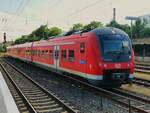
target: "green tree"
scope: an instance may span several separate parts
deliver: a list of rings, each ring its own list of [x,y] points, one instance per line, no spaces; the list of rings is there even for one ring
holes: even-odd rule
[[[0,52],[6,52],[7,50],[6,49],[6,45],[1,43],[0,46]]]
[[[76,31],[81,31],[83,28],[83,24],[79,23],[75,24],[73,24],[73,27],[69,30]]]
[[[34,37],[32,36],[36,37],[40,37],[44,39],[47,39],[49,35],[49,30],[47,25],[41,25],[38,29],[34,30],[30,35],[30,37]]]
[[[105,26],[110,27],[121,28],[121,25],[115,21],[111,21],[110,23]]]
[[[83,30],[88,31],[89,31],[98,27],[102,27],[104,25],[100,22],[96,21],[93,21],[83,27]]]
[[[132,28],[133,32],[133,37],[135,38],[139,38],[146,37],[143,35],[147,35],[145,33],[146,26],[146,22],[145,21],[143,22],[139,19],[137,20],[136,21]]]
[[[62,29],[61,29],[57,27],[51,27],[49,30],[48,36],[54,36],[58,35],[62,33]]]
[[[124,25],[122,25],[115,21],[111,21],[110,23],[105,26],[110,27],[114,27],[120,29],[124,31],[130,36],[131,32],[130,34],[130,26],[126,24]]]
[[[30,34],[28,35],[24,35],[19,38],[16,39],[14,43],[15,44],[21,44],[27,42],[40,41],[38,40],[44,39],[48,39],[48,37],[53,36],[54,36],[58,35],[62,33],[62,30],[61,29],[57,27],[53,27],[49,29],[47,26],[48,25],[43,25],[41,26],[35,30]]]
[[[28,42],[28,36],[27,35],[23,35],[23,36],[16,39],[14,43],[17,44],[21,44],[27,42]]]
[[[147,28],[145,28],[144,32],[145,30],[144,35],[145,38],[150,37],[150,28],[148,26]]]

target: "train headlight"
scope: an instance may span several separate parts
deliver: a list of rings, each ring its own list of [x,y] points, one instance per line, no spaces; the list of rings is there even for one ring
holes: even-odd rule
[[[105,69],[107,66],[107,64],[104,64]]]
[[[130,67],[130,64],[127,64],[127,67]]]
[[[129,55],[129,59],[131,59],[131,55]]]

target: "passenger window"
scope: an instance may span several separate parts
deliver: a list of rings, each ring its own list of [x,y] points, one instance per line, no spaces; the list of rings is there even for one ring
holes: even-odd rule
[[[34,57],[34,52],[36,51],[32,50],[32,54]]]
[[[38,55],[40,58],[41,54],[41,51],[39,50]]]
[[[69,53],[68,58],[69,62],[74,62],[74,50],[69,50]]]
[[[38,50],[36,50],[36,57],[38,57]]]
[[[80,44],[80,52],[83,53],[85,52],[85,43],[83,42],[81,43]]]
[[[66,61],[66,50],[62,50],[62,60],[65,61]]]
[[[53,57],[53,51],[51,50],[49,50],[51,60]]]
[[[45,53],[45,58],[48,59],[48,50],[46,50]]]
[[[42,54],[41,55],[43,59],[44,57],[44,50],[42,50]]]

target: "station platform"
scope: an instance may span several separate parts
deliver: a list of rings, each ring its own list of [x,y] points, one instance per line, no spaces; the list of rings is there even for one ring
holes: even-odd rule
[[[19,111],[14,100],[8,87],[5,81],[1,72],[0,73],[0,113],[19,113]]]

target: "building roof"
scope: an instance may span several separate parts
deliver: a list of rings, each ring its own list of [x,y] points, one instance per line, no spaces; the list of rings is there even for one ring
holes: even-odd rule
[[[150,37],[148,38],[135,39],[131,40],[133,41],[133,45],[140,44],[150,44]]]

